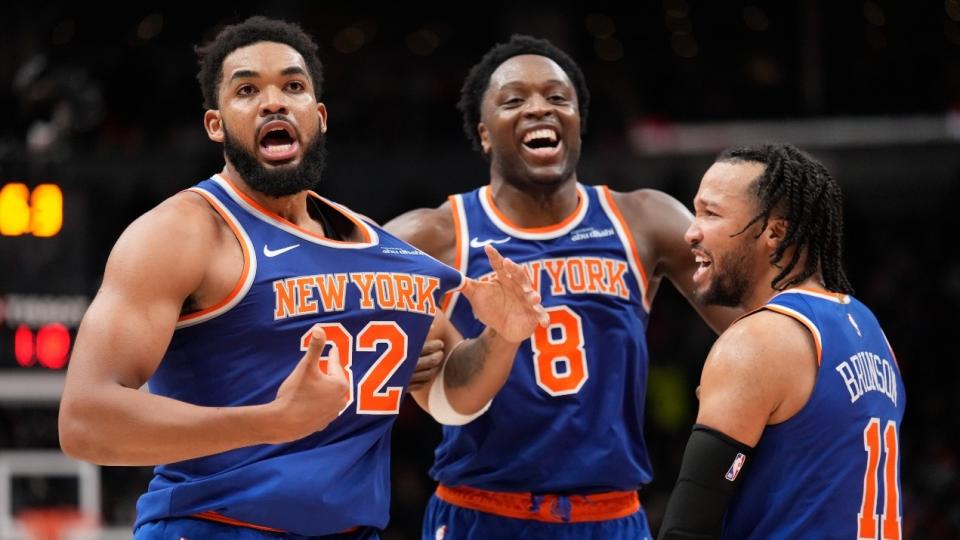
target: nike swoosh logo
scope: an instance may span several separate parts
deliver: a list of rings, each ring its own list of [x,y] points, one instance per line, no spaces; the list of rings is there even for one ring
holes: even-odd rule
[[[481,241],[475,237],[470,240],[470,246],[475,249],[480,249],[487,245],[496,244],[500,244],[508,242],[510,240],[509,236],[499,240],[494,239],[490,239]]]
[[[270,258],[275,257],[279,255],[294,249],[300,246],[300,244],[296,244],[288,246],[274,250],[269,249],[266,243],[263,247],[263,253],[266,257]]]

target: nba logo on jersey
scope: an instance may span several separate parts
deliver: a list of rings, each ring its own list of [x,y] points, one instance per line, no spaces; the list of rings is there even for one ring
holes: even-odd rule
[[[732,482],[736,480],[737,477],[745,462],[745,455],[739,452],[728,470],[725,475],[725,479]]]

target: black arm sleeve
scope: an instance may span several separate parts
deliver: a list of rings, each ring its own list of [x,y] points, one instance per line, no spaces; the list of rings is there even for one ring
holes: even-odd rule
[[[730,499],[742,476],[742,470],[752,449],[716,430],[697,424],[693,429],[685,451],[677,483],[670,497],[657,540],[695,540],[719,538],[723,517]]]

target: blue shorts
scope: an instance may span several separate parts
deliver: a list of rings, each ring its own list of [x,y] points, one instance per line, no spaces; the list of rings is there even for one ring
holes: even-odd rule
[[[533,520],[510,518],[456,506],[440,499],[434,494],[429,501],[425,514],[421,540],[496,540],[500,539],[587,540],[652,540],[653,536],[642,508],[635,513],[625,517],[602,521],[566,523],[551,523]]]
[[[366,527],[353,532],[319,536],[305,536],[297,534],[263,531],[247,527],[235,526],[204,519],[188,518],[171,518],[144,523],[134,531],[134,540],[379,540],[378,529]]]

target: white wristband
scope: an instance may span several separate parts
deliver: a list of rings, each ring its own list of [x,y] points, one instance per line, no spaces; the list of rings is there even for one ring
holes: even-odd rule
[[[474,413],[469,415],[462,414],[456,411],[450,403],[445,391],[444,376],[446,364],[456,349],[466,341],[461,341],[447,356],[440,371],[434,380],[429,392],[428,399],[428,406],[429,412],[435,420],[444,425],[465,425],[480,416],[488,410],[492,403],[492,399],[485,404],[481,409]]]

